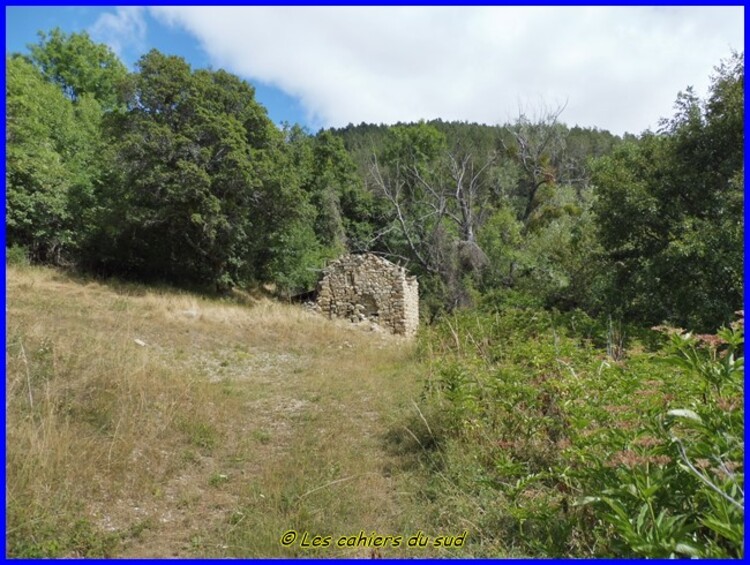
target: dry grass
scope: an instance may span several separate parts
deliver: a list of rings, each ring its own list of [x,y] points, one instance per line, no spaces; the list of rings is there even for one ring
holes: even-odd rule
[[[279,545],[280,536],[288,529],[333,536],[364,532],[407,535],[423,527],[412,474],[385,442],[386,433],[409,411],[422,386],[411,345],[395,337],[365,333],[346,324],[329,322],[303,309],[262,298],[223,301],[165,289],[81,280],[49,269],[7,267],[6,415],[7,419],[7,552],[16,556],[354,556],[369,555],[369,548],[307,550]],[[381,551],[384,556],[410,554],[403,549]]]

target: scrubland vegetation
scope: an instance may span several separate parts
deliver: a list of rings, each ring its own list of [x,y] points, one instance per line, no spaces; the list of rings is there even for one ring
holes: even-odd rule
[[[454,492],[441,509],[440,524],[454,524],[472,515],[475,542],[503,555],[540,556],[740,557],[743,553],[744,483],[744,370],[742,317],[716,335],[697,335],[667,326],[653,331],[600,326],[580,312],[562,314],[530,309],[511,309],[495,312],[466,313],[447,320],[425,332],[421,343],[429,368],[423,411],[430,426],[417,426],[426,449],[421,460],[433,468],[427,488]]]
[[[736,52],[717,65],[705,100],[687,88],[657,130],[617,136],[603,130],[565,126],[563,108],[540,108],[502,126],[436,121],[390,125],[363,124],[311,133],[296,125],[274,126],[247,82],[223,70],[193,69],[181,58],[151,50],[130,73],[111,51],[84,35],[51,31],[25,54],[6,55],[6,300],[6,549],[9,556],[547,556],[740,557],[744,555],[744,331],[743,323],[744,55]],[[312,289],[328,258],[366,250],[402,263],[420,282],[421,329],[415,343],[334,323],[289,303],[289,297]],[[460,546],[411,548],[405,539],[419,531],[428,536],[468,534]],[[360,534],[404,537],[388,547],[335,546],[337,536]],[[334,540],[315,549],[281,541],[288,530]]]

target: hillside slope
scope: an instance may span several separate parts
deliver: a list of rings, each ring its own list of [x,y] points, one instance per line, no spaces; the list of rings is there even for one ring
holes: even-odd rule
[[[15,556],[364,556],[372,550],[364,547],[301,549],[299,539],[288,548],[279,543],[287,529],[336,537],[353,533],[406,534],[419,529],[419,507],[408,461],[392,447],[393,432],[406,413],[415,411],[413,400],[422,389],[412,345],[399,339],[332,323],[301,308],[263,300],[223,301],[162,289],[75,279],[50,269],[7,267],[6,417],[7,435],[8,554]],[[382,551],[385,556],[406,554],[404,548]]]

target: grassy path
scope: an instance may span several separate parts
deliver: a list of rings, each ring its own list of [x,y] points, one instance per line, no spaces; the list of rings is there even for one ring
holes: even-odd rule
[[[298,307],[245,298],[246,305],[136,286],[75,280],[47,269],[8,269],[7,361],[8,503],[9,552],[13,555],[106,555],[132,557],[207,556],[369,556],[367,547],[335,547],[339,537],[358,533],[407,536],[424,527],[418,487],[418,470],[394,446],[422,387],[412,345],[395,338],[329,322]],[[323,536],[322,548],[312,549],[300,547],[304,533]],[[382,548],[383,556],[410,555],[404,540],[400,548]],[[299,535],[289,547],[281,546],[280,537],[291,528]]]
[[[397,341],[355,333],[339,327],[321,345],[306,326],[303,331],[286,333],[275,341],[264,335],[243,343],[240,355],[234,350],[235,361],[223,363],[229,375],[214,383],[235,407],[236,419],[222,425],[223,439],[211,450],[210,457],[173,479],[170,488],[177,487],[188,500],[179,520],[155,529],[124,553],[129,556],[154,555],[168,547],[172,555],[231,556],[368,556],[367,548],[335,548],[306,549],[299,546],[304,534],[336,537],[360,532],[397,533],[418,521],[400,466],[399,456],[389,451],[386,438],[419,390],[409,347]],[[292,528],[299,534],[297,541],[285,549],[280,543],[281,535]],[[210,356],[231,356],[236,344],[224,343],[224,350],[212,348]]]

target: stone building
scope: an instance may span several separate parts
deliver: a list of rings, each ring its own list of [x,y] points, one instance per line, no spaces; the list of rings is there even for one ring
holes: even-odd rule
[[[345,318],[353,322],[370,321],[389,329],[396,334],[412,336],[416,333],[419,321],[418,302],[418,284],[416,277],[408,276],[405,269],[381,257],[371,254],[350,254],[341,257],[328,265],[317,288],[317,304],[321,312],[332,318]]]

